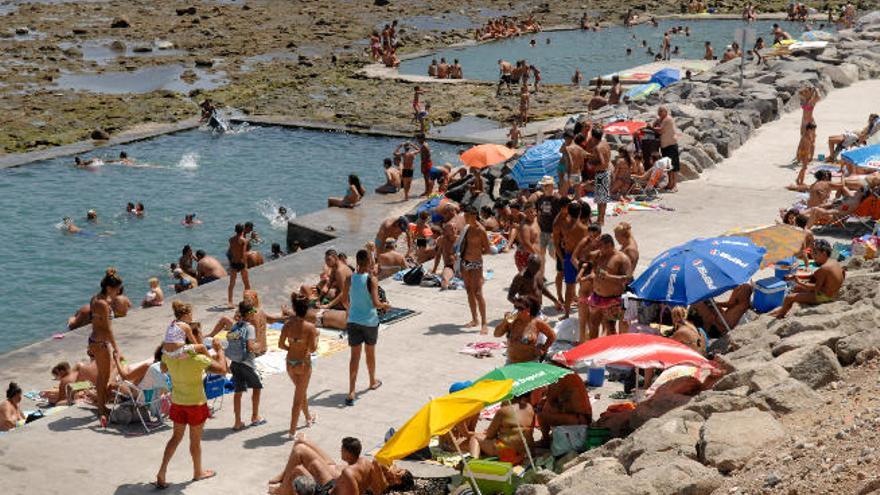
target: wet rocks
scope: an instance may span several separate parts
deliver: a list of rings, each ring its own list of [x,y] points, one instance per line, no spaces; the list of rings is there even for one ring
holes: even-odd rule
[[[97,128],[92,131],[90,135],[91,139],[96,140],[110,140],[110,134],[106,131],[100,128]]]
[[[125,52],[126,50],[126,46],[124,42],[120,40],[115,40],[109,45],[112,50],[120,52]]]
[[[112,28],[127,28],[131,26],[131,25],[127,17],[121,16],[113,19],[110,26]]]
[[[181,8],[177,8],[175,13],[179,16],[191,15],[195,15],[197,12],[197,8],[194,6],[188,6],[190,7]]]
[[[782,438],[784,434],[783,426],[770,414],[753,407],[742,411],[713,414],[700,429],[700,437],[697,449],[700,461],[716,468],[723,473],[732,471],[743,467],[757,449],[764,444]]]
[[[131,50],[135,53],[148,53],[153,51],[152,47],[148,45],[137,45]]]
[[[195,66],[198,67],[208,68],[213,66],[214,65],[214,61],[210,59],[199,58],[195,60]]]

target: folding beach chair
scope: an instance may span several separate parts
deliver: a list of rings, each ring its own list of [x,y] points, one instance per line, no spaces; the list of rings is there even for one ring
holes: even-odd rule
[[[668,158],[662,158],[654,164],[650,170],[651,174],[645,182],[637,178],[633,178],[633,183],[625,195],[631,195],[636,192],[641,192],[637,196],[637,200],[651,200],[659,197],[659,189],[665,187],[668,182],[669,178],[668,174],[671,169],[671,160]]]
[[[225,375],[211,374],[206,374],[203,382],[204,384],[206,397],[209,402],[209,409],[212,418],[218,410],[219,412],[222,408],[224,395],[225,395],[227,380]]]
[[[171,404],[168,381],[164,374],[151,368],[148,372],[148,378],[142,381],[141,385],[150,384],[151,388],[142,388],[127,380],[119,379],[114,397],[114,403],[110,415],[110,419],[119,418],[119,422],[124,423],[130,422],[135,416],[139,421],[147,434],[164,426],[169,413]]]

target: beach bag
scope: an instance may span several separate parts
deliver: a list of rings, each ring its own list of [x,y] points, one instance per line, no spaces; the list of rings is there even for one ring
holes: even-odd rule
[[[226,356],[233,362],[242,362],[248,357],[247,340],[247,334],[246,327],[248,323],[243,321],[239,321],[234,324],[227,334],[228,347],[226,349]]]
[[[421,284],[424,274],[424,270],[421,264],[412,268],[406,273],[404,274],[403,279],[404,284],[414,286],[418,286]]]
[[[570,452],[574,452],[579,453],[585,450],[587,444],[588,434],[588,425],[571,425],[569,426],[557,426],[553,428],[552,436],[551,452],[556,458]]]
[[[140,410],[140,414],[145,418],[149,417],[149,411],[143,406],[139,406],[129,400],[118,404],[110,411],[109,420],[111,423],[125,425],[139,421],[138,407]]]

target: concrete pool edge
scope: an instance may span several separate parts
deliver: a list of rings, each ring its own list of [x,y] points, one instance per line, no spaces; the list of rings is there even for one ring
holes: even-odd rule
[[[438,79],[427,76],[411,74],[401,74],[398,67],[387,67],[381,63],[370,63],[356,73],[369,79],[387,80],[411,83],[461,84],[494,85],[496,81],[473,79]],[[401,62],[428,56],[442,50],[465,48],[502,41],[510,38],[500,39],[493,39],[481,41],[469,40],[450,44],[432,49],[424,49],[402,55],[398,58]],[[662,15],[651,16],[658,20],[671,20],[694,21],[717,20],[725,21],[742,20],[742,16],[738,14],[709,14],[709,16],[702,14],[666,14]],[[520,36],[536,35],[545,32],[578,31],[582,29],[576,24],[562,24],[547,27],[536,33],[528,33]],[[765,13],[757,15],[757,20],[787,20],[786,13]],[[620,25],[616,23],[604,23],[603,28]],[[649,18],[633,24],[636,25],[647,23]]]

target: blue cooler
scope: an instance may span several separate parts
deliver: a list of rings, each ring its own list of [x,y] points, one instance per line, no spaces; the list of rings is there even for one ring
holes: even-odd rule
[[[605,366],[598,366],[590,364],[588,371],[588,383],[589,387],[594,388],[598,388],[604,386],[605,376]]]
[[[778,279],[774,277],[769,277],[755,282],[755,287],[753,301],[753,307],[756,312],[761,313],[766,313],[781,306],[786,293],[787,283],[783,280]]]
[[[786,276],[788,276],[795,272],[797,268],[797,259],[793,257],[789,257],[784,259],[780,260],[775,263],[775,270],[774,277],[780,280],[784,280]]]

